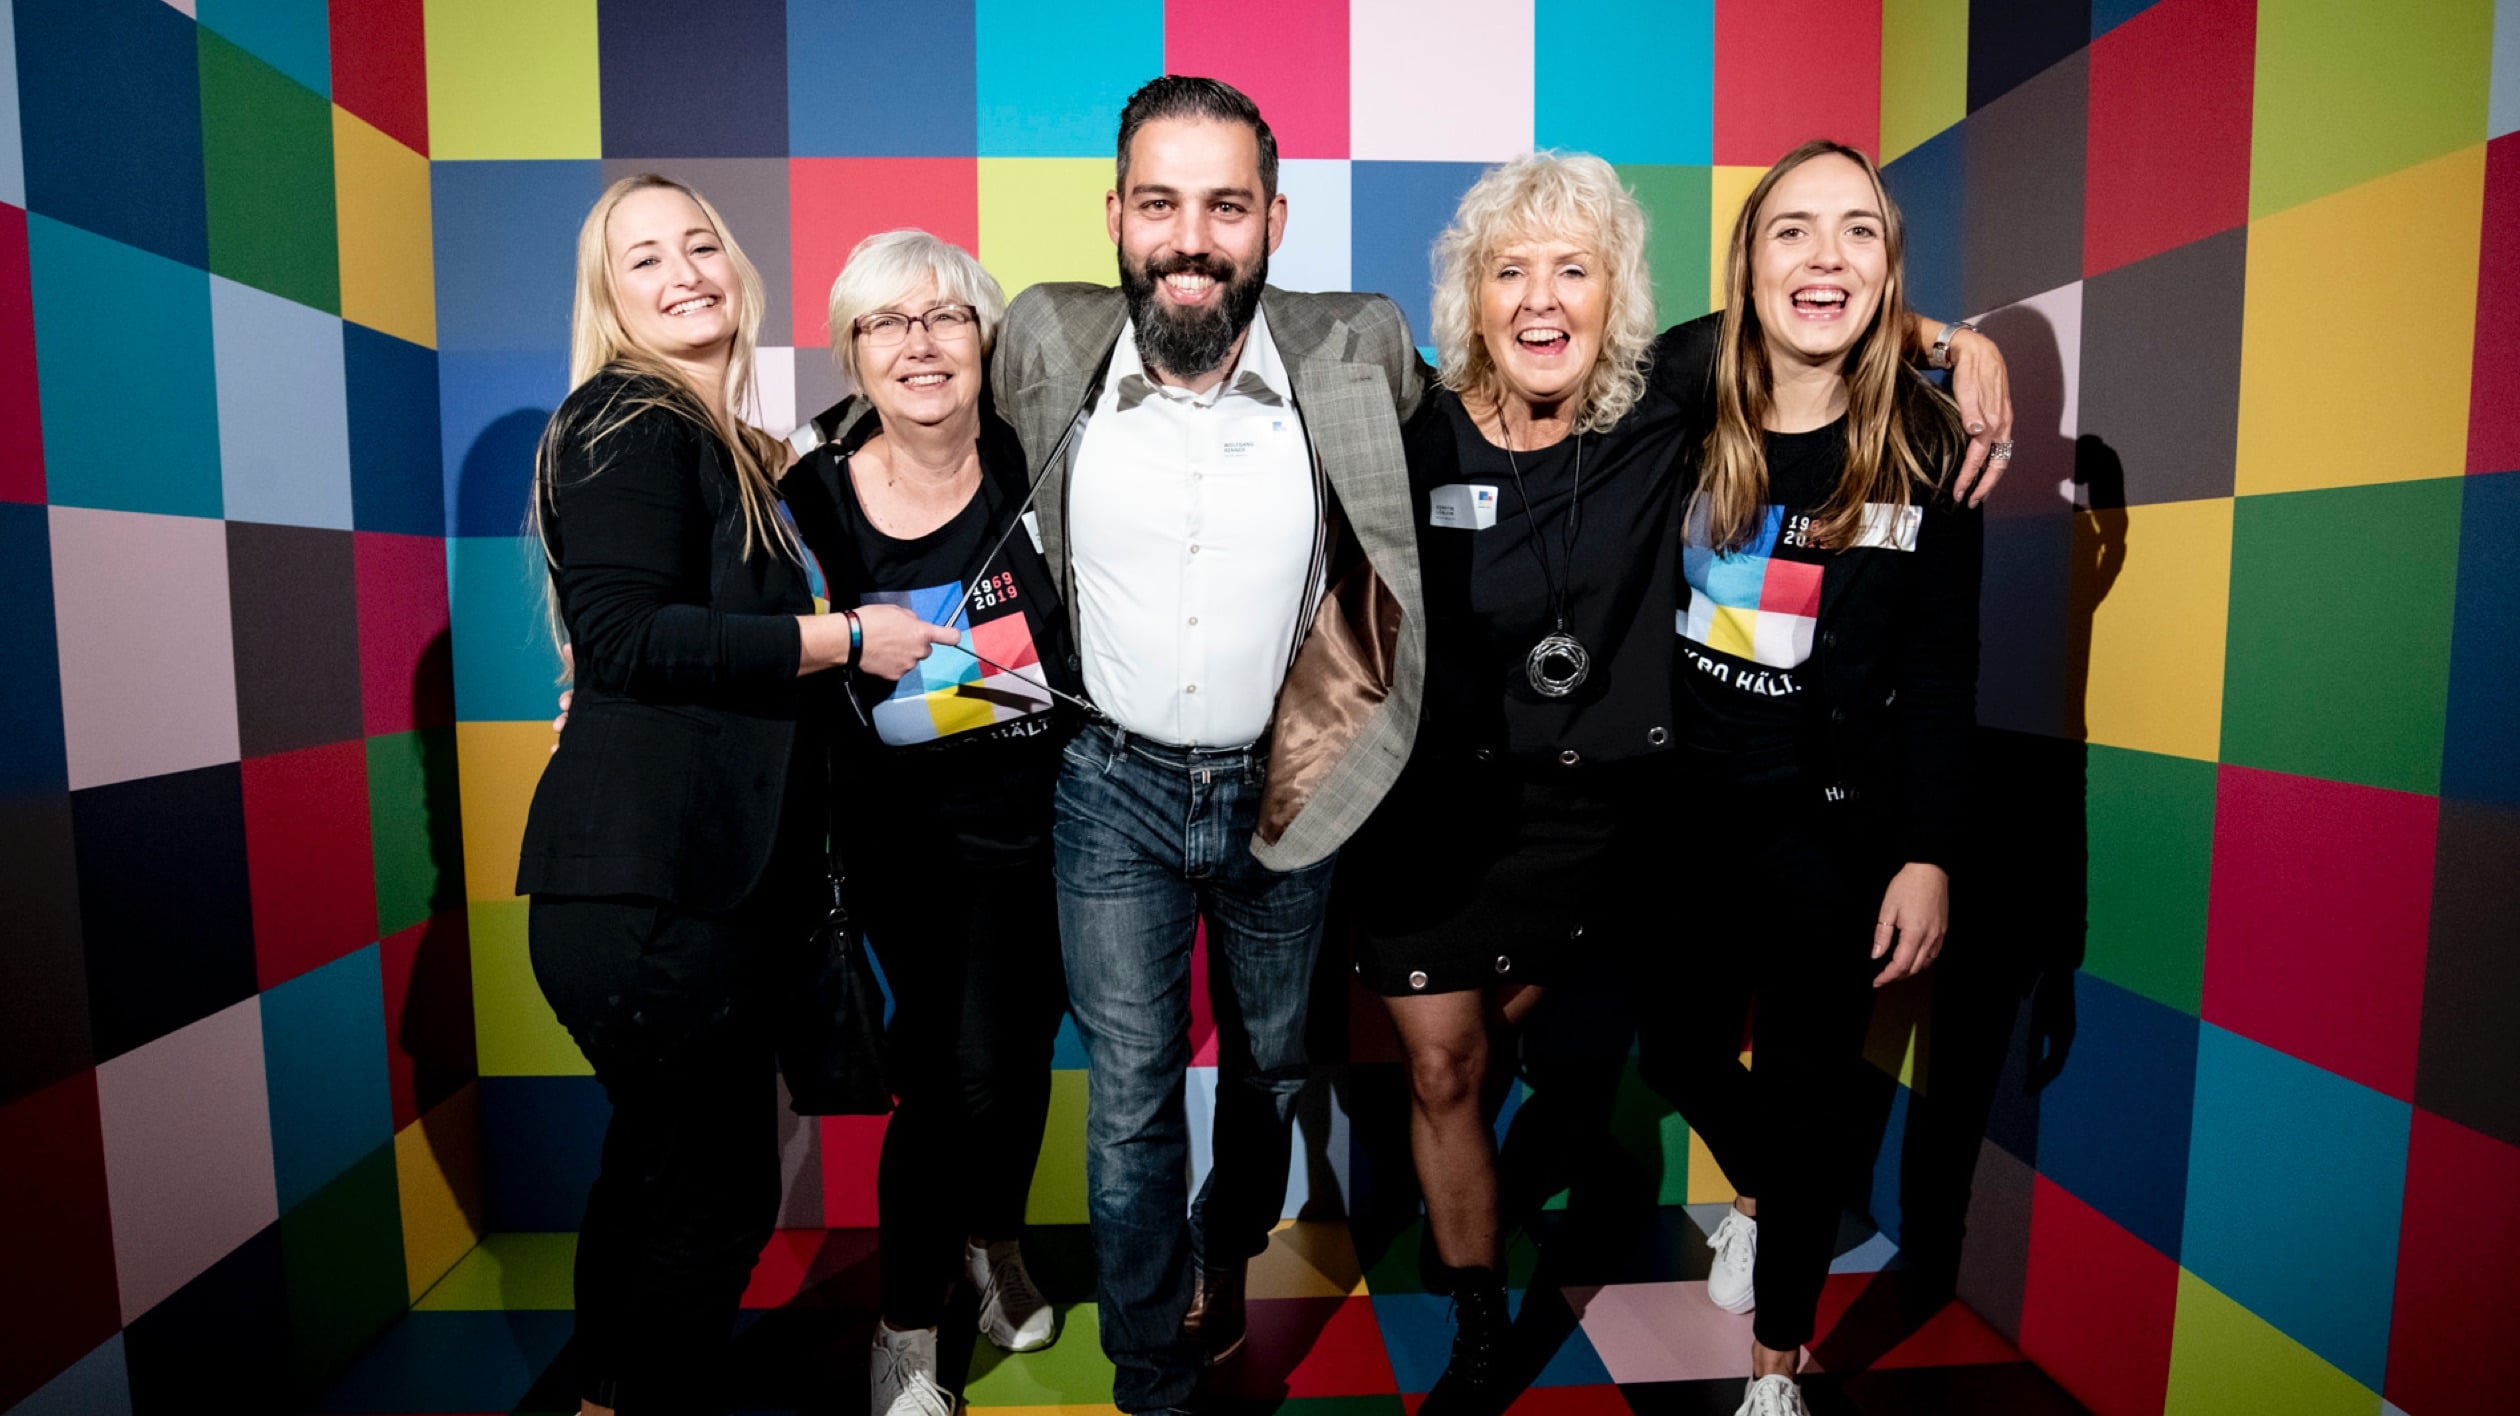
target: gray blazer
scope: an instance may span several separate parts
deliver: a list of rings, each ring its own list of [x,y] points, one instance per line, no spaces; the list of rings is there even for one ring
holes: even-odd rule
[[[1400,423],[1417,411],[1426,377],[1400,311],[1386,296],[1349,293],[1308,294],[1265,289],[1262,305],[1290,380],[1334,522],[1323,594],[1280,692],[1271,723],[1269,780],[1252,849],[1264,866],[1294,870],[1328,857],[1364,822],[1398,776],[1414,741],[1424,683],[1423,601]],[[1027,289],[1008,309],[992,358],[992,385],[999,413],[1015,428],[1036,476],[1091,406],[1127,317],[1123,297],[1115,287],[1051,283]],[[1067,580],[1066,479],[1076,440],[1042,478],[1036,508],[1042,544],[1053,574]]]

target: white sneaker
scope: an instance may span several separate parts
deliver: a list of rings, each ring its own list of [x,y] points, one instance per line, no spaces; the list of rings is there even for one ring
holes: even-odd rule
[[[1735,1416],[1812,1416],[1794,1377],[1782,1375],[1773,1375],[1753,1380],[1748,1387],[1743,1404],[1736,1411]]]
[[[895,1330],[878,1321],[870,1359],[870,1411],[876,1416],[952,1416],[957,1400],[936,1381],[938,1330],[934,1328]]]
[[[1057,1314],[1031,1280],[1017,1241],[1006,1240],[979,1246],[965,1242],[965,1274],[979,1298],[978,1331],[999,1349],[1010,1352],[1031,1352],[1050,1346],[1058,1333]]]
[[[1737,1209],[1729,1209],[1706,1242],[1714,1254],[1707,1282],[1707,1296],[1714,1305],[1731,1313],[1748,1313],[1755,1308],[1754,1274],[1757,1245],[1757,1222]]]

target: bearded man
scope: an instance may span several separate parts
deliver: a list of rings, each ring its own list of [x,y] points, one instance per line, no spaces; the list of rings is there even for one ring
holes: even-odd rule
[[[992,361],[994,395],[1039,477],[1038,536],[1072,617],[1083,680],[1099,715],[1068,747],[1056,801],[1056,875],[1067,984],[1090,1062],[1089,1214],[1098,1256],[1100,1329],[1124,1412],[1188,1408],[1204,1366],[1229,1357],[1244,1337],[1243,1277],[1285,1202],[1293,1103],[1307,1076],[1306,1013],[1335,852],[1378,803],[1407,760],[1419,713],[1424,645],[1418,567],[1399,424],[1417,408],[1426,378],[1400,311],[1381,295],[1287,293],[1264,284],[1287,218],[1274,137],[1249,97],[1213,79],[1167,76],[1141,87],[1124,108],[1107,214],[1121,286],[1035,285],[1009,308]],[[1220,1048],[1212,1165],[1185,1225],[1191,948],[1205,918]]]

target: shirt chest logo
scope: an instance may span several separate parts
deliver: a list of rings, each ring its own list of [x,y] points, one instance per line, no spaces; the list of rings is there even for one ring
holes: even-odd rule
[[[1498,487],[1490,484],[1451,484],[1434,488],[1430,491],[1429,526],[1438,528],[1481,530],[1493,527],[1497,521]]]

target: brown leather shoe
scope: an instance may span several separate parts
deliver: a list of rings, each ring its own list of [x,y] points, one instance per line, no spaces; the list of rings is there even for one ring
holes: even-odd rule
[[[1242,1347],[1247,1336],[1246,1263],[1236,1263],[1227,1268],[1212,1269],[1202,1265],[1195,1267],[1192,1299],[1183,1321],[1183,1333],[1197,1340],[1204,1350],[1206,1365],[1215,1366],[1230,1360]]]

